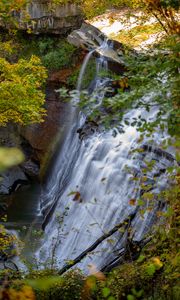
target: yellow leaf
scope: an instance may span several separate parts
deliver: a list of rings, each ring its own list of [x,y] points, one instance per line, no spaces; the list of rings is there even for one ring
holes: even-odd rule
[[[158,269],[162,268],[163,264],[159,258],[158,257],[154,257],[153,259],[152,257],[152,260],[157,269]]]

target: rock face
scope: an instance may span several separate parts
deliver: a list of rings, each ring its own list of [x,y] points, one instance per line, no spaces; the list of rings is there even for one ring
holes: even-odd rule
[[[46,103],[47,115],[44,122],[40,124],[36,124],[24,127],[17,128],[17,127],[10,124],[7,127],[1,128],[0,135],[0,146],[17,147],[22,150],[26,158],[24,163],[19,166],[12,168],[0,175],[1,179],[0,184],[0,195],[9,195],[18,188],[35,180],[36,182],[40,178],[48,163],[52,157],[56,146],[63,136],[66,127],[70,118],[70,103],[64,102],[60,99],[59,94],[55,92],[55,88],[59,88],[59,82],[57,86],[50,84],[47,85],[46,92]]]
[[[13,147],[17,147],[23,151],[26,159],[21,165],[11,168],[1,174],[0,175],[0,195],[9,195],[23,185],[27,185],[30,181],[36,178],[37,180],[39,173],[39,162],[35,159],[34,150],[31,146],[18,132],[18,128],[15,125],[9,124],[5,127],[1,127],[0,134],[0,146]]]
[[[1,175],[0,193],[0,195],[7,195],[16,190],[18,186],[18,185],[22,185],[28,183],[28,180],[26,176],[20,167],[15,167],[11,170],[9,170]]]
[[[108,63],[108,68],[112,71],[117,74],[123,74],[123,73],[126,69],[123,59],[124,48],[122,44],[116,41],[110,40],[98,29],[92,25],[91,25],[87,23],[83,23],[80,29],[76,30],[73,31],[68,37],[68,42],[76,46],[76,47],[80,47],[89,51],[93,51],[94,49],[94,55],[97,57],[105,57]]]
[[[40,164],[42,167],[47,157],[48,161],[54,153],[54,149],[64,129],[67,124],[70,112],[70,104],[61,100],[58,93],[54,91],[59,88],[59,84],[57,85],[52,83],[47,85],[46,92],[46,100],[45,107],[47,110],[47,114],[43,123],[30,125],[24,128],[21,128],[20,133],[24,138],[30,144],[34,151],[34,157]],[[32,168],[29,166],[30,170]]]
[[[27,6],[27,12],[30,17],[30,20],[28,24],[25,24],[22,20],[21,23],[22,28],[26,27],[32,28],[34,33],[38,34],[39,33],[50,33],[64,35],[68,34],[72,30],[81,26],[83,19],[83,15],[80,7],[75,4],[71,4],[59,5],[53,6],[50,0],[32,0]],[[23,16],[20,16],[21,21]]]

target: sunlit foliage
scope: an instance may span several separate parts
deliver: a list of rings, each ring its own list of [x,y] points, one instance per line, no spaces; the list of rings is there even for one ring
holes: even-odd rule
[[[127,7],[135,9],[141,9],[147,14],[153,15],[156,18],[163,28],[168,34],[175,33],[180,34],[180,27],[178,19],[178,13],[180,6],[180,2],[177,0],[131,0],[133,1],[127,0],[117,0],[113,1],[109,0],[96,1],[86,0],[81,3],[83,9],[88,16],[94,16],[100,14],[104,12],[108,9]]]
[[[180,34],[180,27],[178,13],[180,6],[180,2],[176,0],[133,0],[132,2],[135,8],[142,8],[145,12],[149,13],[156,17],[156,18],[166,32],[166,33],[170,34],[175,33]]]
[[[12,25],[17,25],[16,20],[14,17],[14,13],[20,13],[25,7],[27,3],[27,0],[0,0],[0,23],[2,22],[7,25],[7,22],[14,24]]]
[[[20,288],[21,289],[16,290],[15,288],[10,288],[3,292],[5,299],[12,300],[34,300],[36,299],[35,294],[30,286],[26,285],[25,285]]]
[[[1,69],[0,78],[0,122],[1,126],[7,124],[7,122],[12,121],[21,124],[26,124],[38,122],[42,121],[42,117],[45,113],[45,111],[42,107],[45,99],[45,95],[40,89],[46,78],[46,73],[45,69],[41,64],[40,59],[34,56],[33,55],[29,61],[21,60],[17,63],[11,64],[3,58],[0,58],[0,71]]]

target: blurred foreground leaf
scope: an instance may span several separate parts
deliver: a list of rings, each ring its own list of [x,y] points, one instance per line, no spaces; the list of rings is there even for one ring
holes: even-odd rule
[[[0,170],[1,172],[9,168],[19,164],[23,162],[24,160],[24,156],[21,150],[17,149],[18,148],[13,148],[1,147],[0,150]]]
[[[64,279],[62,277],[56,276],[49,276],[51,277],[46,277],[38,279],[30,280],[26,280],[26,282],[25,283],[32,287],[32,288],[40,290],[46,290],[53,286],[53,285],[63,283]]]

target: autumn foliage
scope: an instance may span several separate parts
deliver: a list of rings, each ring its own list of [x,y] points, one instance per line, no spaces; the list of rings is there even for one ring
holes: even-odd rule
[[[41,64],[41,62],[39,58],[33,55],[29,61],[21,59],[18,63],[12,64],[3,58],[0,58],[0,122],[1,127],[5,125],[10,121],[12,121],[21,124],[26,124],[38,122],[42,121],[42,118],[45,113],[45,110],[42,106],[45,100],[45,96],[41,89],[41,87],[45,81],[46,77],[46,72],[45,68]]]

